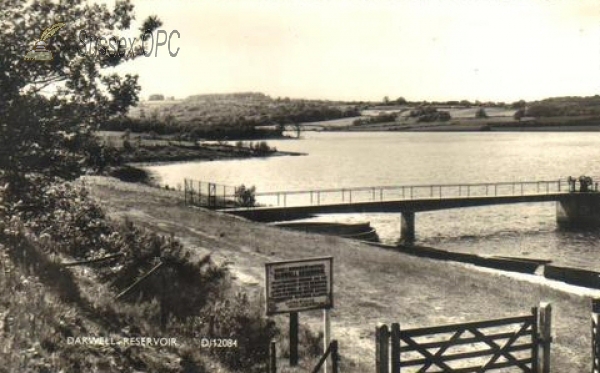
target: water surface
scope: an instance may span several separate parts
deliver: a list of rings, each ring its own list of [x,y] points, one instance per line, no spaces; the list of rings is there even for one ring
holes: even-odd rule
[[[556,180],[570,176],[600,175],[600,132],[525,132],[407,133],[397,132],[343,133],[305,132],[301,140],[269,140],[269,144],[281,150],[309,153],[305,156],[181,163],[147,167],[160,177],[163,183],[173,186],[182,185],[184,177],[232,185],[255,185],[259,192],[387,185],[435,184],[545,180]],[[533,203],[528,204],[482,207],[418,213],[416,218],[418,242],[449,250],[497,255],[508,255],[552,259],[557,264],[600,270],[600,233],[564,232],[556,228],[554,203]],[[394,243],[399,237],[399,214],[354,214],[318,217],[317,220],[369,221],[375,226],[384,242]]]

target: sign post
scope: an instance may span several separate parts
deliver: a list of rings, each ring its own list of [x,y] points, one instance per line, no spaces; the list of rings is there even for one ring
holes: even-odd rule
[[[324,337],[323,339],[324,343],[323,347],[323,351],[327,351],[329,347],[330,341],[330,314],[329,309],[324,309],[323,311],[324,333]],[[324,373],[327,373],[328,365],[327,367],[327,362],[325,362],[324,367]]]
[[[289,336],[290,340],[289,343],[289,354],[290,366],[298,366],[298,336],[299,332],[298,323],[298,312],[290,312],[289,331]]]
[[[333,257],[328,257],[265,263],[266,275],[266,312],[268,316],[283,313],[290,313],[289,333],[290,339],[290,366],[296,366],[298,362],[298,312],[302,311],[320,309],[324,309],[325,345],[326,350],[330,339],[329,320],[329,309],[333,307]]]

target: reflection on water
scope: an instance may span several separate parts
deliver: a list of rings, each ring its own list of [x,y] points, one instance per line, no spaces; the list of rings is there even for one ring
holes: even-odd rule
[[[170,185],[183,184],[184,177],[232,185],[255,185],[259,192],[287,190],[395,185],[463,183],[510,181],[549,180],[582,175],[600,175],[600,133],[492,133],[307,133],[302,140],[270,140],[269,144],[286,151],[307,152],[308,156],[226,161],[186,163],[148,167]],[[494,255],[522,256],[553,259],[557,265],[574,265],[600,271],[600,233],[566,232],[556,230],[554,202],[471,208],[421,213],[417,213],[417,238],[421,243],[445,249]],[[399,214],[352,214],[317,218],[321,220],[370,221],[384,242],[396,242],[399,234]]]

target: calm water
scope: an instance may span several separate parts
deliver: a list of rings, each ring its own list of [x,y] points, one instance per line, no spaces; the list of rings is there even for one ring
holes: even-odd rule
[[[301,140],[268,141],[280,150],[304,152],[309,155],[298,157],[277,157],[236,161],[192,162],[148,167],[170,186],[182,185],[185,177],[231,185],[255,185],[259,191],[295,190],[380,185],[395,185],[544,180],[551,180],[582,175],[600,175],[600,133],[532,133],[522,132],[500,133],[326,133],[306,132]],[[556,229],[554,202],[503,206],[470,208],[422,213],[417,213],[417,239],[420,243],[457,251],[551,259],[557,264],[600,270],[600,232],[582,233],[564,232]],[[393,243],[399,237],[399,214],[356,214],[318,217],[319,220],[356,221],[370,221],[377,229],[383,242]]]

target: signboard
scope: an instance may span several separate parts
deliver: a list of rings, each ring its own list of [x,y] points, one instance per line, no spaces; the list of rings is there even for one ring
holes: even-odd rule
[[[326,257],[280,262],[266,263],[266,290],[267,316],[279,313],[285,313],[316,309],[328,309],[333,307],[333,291],[332,287],[333,273],[333,257]]]

